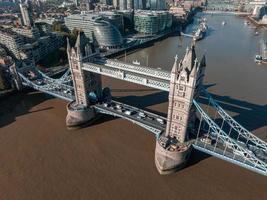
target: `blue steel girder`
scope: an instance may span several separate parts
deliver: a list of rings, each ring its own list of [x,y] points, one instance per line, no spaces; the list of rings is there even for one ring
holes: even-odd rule
[[[227,148],[232,150],[234,152],[238,152],[239,156],[243,157],[244,161],[242,163],[241,161],[236,159],[234,154],[233,158],[228,158],[236,161],[235,162],[235,163],[239,163],[240,166],[245,166],[243,167],[249,168],[253,167],[256,171],[261,171],[261,174],[263,174],[267,176],[267,164],[261,160],[256,157],[253,153],[245,148],[241,147],[236,141],[231,138],[213,121],[204,111],[198,104],[194,99],[193,103],[201,115],[201,117],[209,126],[213,132],[217,135],[217,139],[216,144],[218,140],[222,141]],[[225,157],[227,157],[227,154],[222,155],[221,153],[220,158]],[[197,138],[194,145],[199,146],[197,144],[199,140]],[[208,149],[207,148],[206,152],[210,152],[212,150]],[[218,154],[218,152],[214,152],[214,154]],[[205,146],[200,148],[205,149]],[[250,162],[250,165],[246,164]]]
[[[71,80],[70,70],[68,68],[67,70],[60,78],[56,79],[52,78],[48,76],[37,68],[38,67],[33,68],[44,78],[47,80],[51,81],[49,82],[54,82],[61,83],[70,82]]]
[[[73,91],[73,88],[70,86],[62,84],[51,84],[53,83],[43,85],[39,85],[28,79],[23,75],[20,73],[18,73],[22,80],[23,85],[34,88],[35,89],[51,95],[65,100],[67,101],[71,101],[74,99],[73,92],[72,93],[72,94],[65,93],[61,90],[63,89],[59,90],[56,88],[65,88],[69,89]]]
[[[256,145],[256,146],[262,148],[267,154],[267,142],[264,141],[259,138],[245,128],[236,121],[229,115],[225,112],[223,108],[216,102],[208,92],[206,89],[202,88],[202,90],[206,96],[209,100],[211,104],[217,111],[220,116],[236,131],[243,137]]]

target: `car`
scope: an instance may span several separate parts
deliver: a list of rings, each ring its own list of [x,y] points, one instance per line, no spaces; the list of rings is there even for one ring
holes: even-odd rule
[[[255,156],[255,155],[252,151],[248,150],[244,152],[240,150],[236,149],[235,150],[234,148],[233,153],[240,156],[246,156],[250,155]]]
[[[157,121],[161,124],[165,124],[165,121],[164,120],[160,118],[156,118]]]
[[[117,104],[116,107],[117,109],[121,109],[122,107],[122,106]]]
[[[110,105],[111,107],[115,107],[117,105],[113,102],[111,102]]]
[[[201,140],[200,141],[204,143],[212,145],[210,144],[212,144],[212,140],[208,137],[203,137],[199,139]]]
[[[66,94],[71,94],[71,90],[69,89],[67,89],[62,92]]]
[[[154,118],[149,116],[147,116],[146,119],[151,120],[151,121],[155,119]]]
[[[44,83],[42,79],[37,79],[36,82],[38,85],[42,85]]]
[[[137,114],[141,117],[146,117],[146,114],[142,112],[140,112]]]
[[[127,115],[132,115],[132,112],[128,110],[127,109],[124,113]]]
[[[103,107],[109,107],[109,104],[107,103],[102,104],[105,106]]]

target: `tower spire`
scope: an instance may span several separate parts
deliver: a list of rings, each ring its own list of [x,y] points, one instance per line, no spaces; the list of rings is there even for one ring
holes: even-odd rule
[[[197,70],[198,65],[198,61],[197,57],[194,61],[194,64],[190,74],[190,76],[194,77],[197,73],[198,68]]]
[[[81,43],[80,39],[81,40],[80,34],[81,35],[80,31],[79,30],[78,34],[75,45],[76,48],[80,48]]]
[[[71,48],[68,36],[67,38],[67,52],[70,52]]]
[[[178,57],[176,53],[176,57],[175,55],[174,60],[175,60],[171,71],[171,82],[174,82],[175,80],[176,74],[178,73],[179,65],[178,67],[179,62],[178,64]]]

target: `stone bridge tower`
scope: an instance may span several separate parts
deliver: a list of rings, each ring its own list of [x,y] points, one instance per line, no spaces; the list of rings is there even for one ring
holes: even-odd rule
[[[101,100],[102,92],[101,75],[96,74],[89,72],[83,71],[83,63],[85,62],[94,61],[95,57],[99,55],[99,49],[96,41],[90,42],[88,40],[82,31],[78,35],[75,46],[71,47],[67,38],[67,51],[70,69],[72,77],[74,89],[75,97],[75,101],[71,102],[67,107],[68,113],[66,120],[67,127],[73,127],[80,126],[86,124],[92,120],[95,116],[94,108],[89,107],[94,103],[96,103],[100,98]],[[90,94],[94,99],[90,99]]]
[[[176,55],[171,74],[169,96],[169,101],[167,123],[166,131],[164,135],[159,138],[156,144],[155,157],[155,163],[160,173],[163,174],[172,172],[184,166],[191,152],[191,145],[189,141],[189,134],[195,123],[196,116],[195,109],[192,105],[192,101],[199,93],[199,87],[203,80],[205,68],[205,57],[203,57],[200,63],[197,61],[194,44],[190,49],[187,47],[186,53],[182,61],[178,64],[178,59]]]

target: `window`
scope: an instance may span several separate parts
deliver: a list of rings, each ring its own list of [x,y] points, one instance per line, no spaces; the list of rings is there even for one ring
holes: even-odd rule
[[[183,76],[181,76],[180,80],[183,81],[185,81],[185,77]]]
[[[183,97],[184,97],[184,92],[178,92],[178,96]]]

